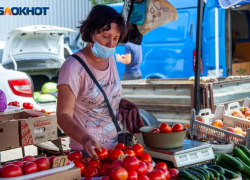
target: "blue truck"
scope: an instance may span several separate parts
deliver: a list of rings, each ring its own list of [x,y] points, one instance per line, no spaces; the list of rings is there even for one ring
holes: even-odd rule
[[[182,1],[184,0],[168,0],[177,9],[178,15],[178,20],[165,24],[144,35],[142,42],[143,58],[141,66],[142,76],[143,79],[154,78],[188,78],[194,75],[194,69],[196,50],[197,9],[198,1],[194,0]],[[232,60],[238,58],[236,59],[250,60],[250,34],[249,36],[250,20],[249,5],[246,1],[242,3],[235,8],[227,9],[222,9],[219,4],[218,0],[208,0],[204,6],[202,29],[202,47],[201,72],[201,76],[210,76],[225,77],[232,74]],[[80,40],[79,34],[78,37],[75,41],[72,50],[75,51],[81,48],[85,43]],[[121,13],[123,4],[123,3],[118,3],[114,4],[109,5]],[[125,65],[121,63],[117,63],[120,78],[124,72]],[[116,49],[116,53],[124,54],[124,44],[120,43]]]

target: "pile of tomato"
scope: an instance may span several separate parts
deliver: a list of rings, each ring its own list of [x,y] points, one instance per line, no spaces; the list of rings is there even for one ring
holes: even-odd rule
[[[0,177],[15,177],[30,174],[35,173],[41,171],[47,170],[51,168],[53,164],[53,159],[57,156],[52,156],[48,158],[46,157],[40,157],[36,158],[33,156],[26,156],[20,161],[8,162],[4,164],[4,165],[0,167]],[[68,160],[67,164],[71,163]]]
[[[153,130],[150,132],[157,133],[168,133],[177,132],[184,131],[185,129],[183,125],[178,123],[175,123],[172,127],[166,123],[164,123],[166,122],[162,123],[158,126],[160,127],[158,128],[151,129]]]
[[[118,143],[115,149],[111,149],[107,151],[106,149],[102,148],[102,152],[99,152],[96,148],[95,151],[99,157],[98,159],[94,159],[90,157],[83,157],[83,154],[79,151],[75,151],[68,154],[68,159],[74,162],[76,167],[80,168],[82,177],[85,177],[85,180],[92,180],[93,177],[100,177],[100,180],[167,180],[174,179],[178,177],[178,170],[173,168],[168,170],[168,166],[163,162],[156,163],[155,169],[152,164],[152,157],[148,153],[144,153],[144,148],[140,144],[136,144],[131,147],[126,146],[122,143]],[[124,159],[119,159],[123,156]]]

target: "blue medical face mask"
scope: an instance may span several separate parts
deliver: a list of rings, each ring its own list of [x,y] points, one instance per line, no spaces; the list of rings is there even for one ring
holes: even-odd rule
[[[91,49],[95,56],[99,58],[103,58],[101,59],[107,58],[115,54],[116,49],[114,48],[110,48],[103,46],[96,41],[94,41],[94,44],[92,48]]]

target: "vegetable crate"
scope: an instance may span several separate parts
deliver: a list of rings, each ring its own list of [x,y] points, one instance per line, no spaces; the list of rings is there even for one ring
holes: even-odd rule
[[[248,146],[246,147],[250,148],[250,121],[240,118],[234,117],[230,115],[226,114],[224,114],[224,105],[217,105],[216,108],[215,114],[212,114],[210,109],[206,109],[200,110],[199,115],[200,116],[204,117],[204,122],[203,122],[196,120],[196,113],[194,109],[191,111],[190,130],[190,134],[209,141],[232,141],[236,146],[243,145]],[[242,130],[247,132],[246,136],[239,134],[234,133],[227,130],[225,129],[228,127],[238,127],[242,128]],[[223,130],[222,128],[218,128],[212,125],[213,120],[216,120],[214,119],[219,119],[223,121]],[[228,107],[231,108],[231,106],[229,103]]]

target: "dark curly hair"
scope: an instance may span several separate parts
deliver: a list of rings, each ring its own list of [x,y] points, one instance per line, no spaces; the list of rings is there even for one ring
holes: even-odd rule
[[[88,16],[87,19],[81,22],[81,26],[78,27],[80,30],[81,37],[83,41],[88,42],[93,42],[92,38],[95,32],[101,33],[101,31],[107,31],[111,29],[111,23],[116,23],[118,26],[120,33],[120,37],[118,42],[122,41],[126,35],[127,34],[127,30],[125,21],[122,15],[117,12],[113,8],[106,5],[97,5],[93,7]]]

